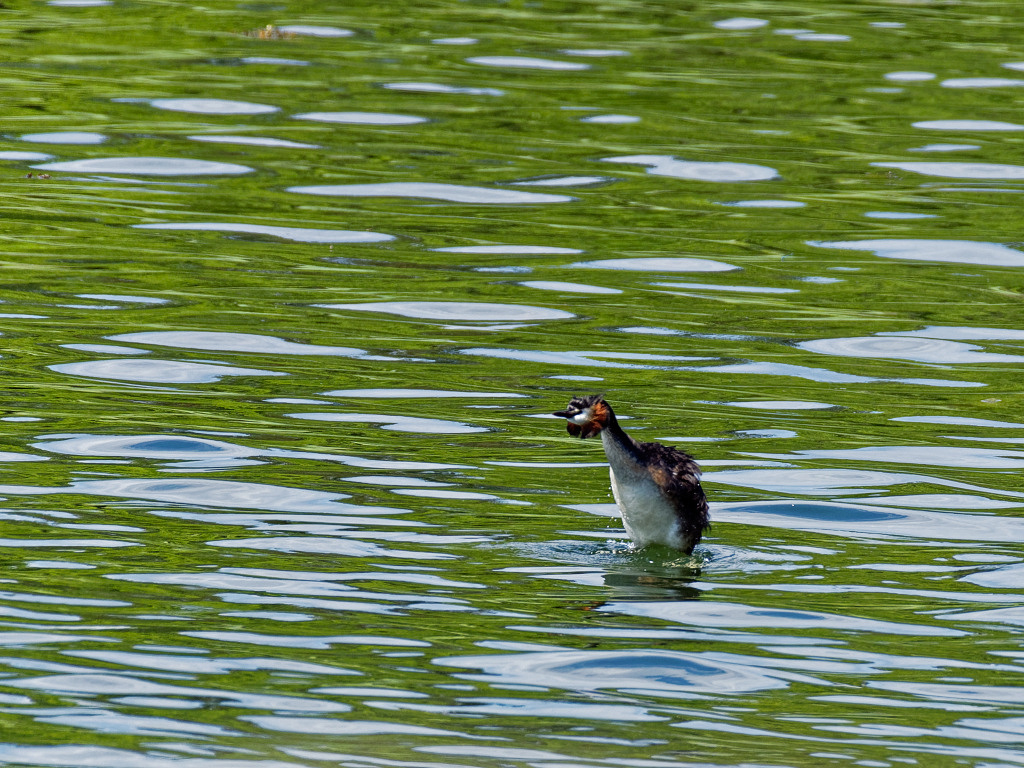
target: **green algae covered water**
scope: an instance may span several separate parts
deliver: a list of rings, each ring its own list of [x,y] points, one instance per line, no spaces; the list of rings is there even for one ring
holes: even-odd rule
[[[1024,248],[1019,209],[1024,188],[1024,50],[1018,45],[1019,7],[1009,2],[706,2],[141,3],[118,0],[50,0],[2,8],[0,365],[5,376],[0,415],[0,765],[117,768],[688,768],[700,766],[1012,766],[1024,764],[1024,482]],[[715,525],[693,555],[630,548],[616,516],[600,445],[571,439],[551,412],[588,392],[603,392],[633,436],[682,446],[700,458]]]

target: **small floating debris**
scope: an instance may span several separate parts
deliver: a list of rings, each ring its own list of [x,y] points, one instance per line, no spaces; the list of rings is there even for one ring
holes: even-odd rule
[[[296,36],[294,32],[285,31],[271,24],[245,32],[245,36],[255,38],[261,40],[269,40],[292,39]]]

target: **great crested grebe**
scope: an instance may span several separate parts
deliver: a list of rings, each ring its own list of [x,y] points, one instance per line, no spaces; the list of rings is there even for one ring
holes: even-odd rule
[[[572,398],[565,410],[552,414],[567,419],[567,430],[570,435],[587,438],[599,435],[610,466],[611,487],[626,531],[638,547],[654,544],[661,544],[689,554],[700,540],[704,530],[710,526],[707,501],[700,483],[700,469],[693,457],[683,451],[652,442],[637,442],[622,430],[610,405],[599,394]]]

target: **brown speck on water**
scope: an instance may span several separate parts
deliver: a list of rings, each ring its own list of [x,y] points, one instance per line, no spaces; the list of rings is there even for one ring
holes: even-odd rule
[[[294,33],[283,31],[273,25],[269,24],[264,27],[259,28],[246,32],[246,36],[255,38],[261,40],[272,40],[291,39],[295,37]]]

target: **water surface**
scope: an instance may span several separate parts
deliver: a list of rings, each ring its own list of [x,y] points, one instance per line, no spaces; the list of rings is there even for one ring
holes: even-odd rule
[[[1024,424],[1019,393],[1024,347],[1020,149],[1018,7],[1010,3],[939,4],[515,3],[133,5],[102,0],[54,0],[5,11],[7,94],[2,141],[5,282],[0,293],[4,403],[0,612],[0,762],[10,765],[122,768],[393,768],[694,768],[698,766],[1006,766],[1022,764]],[[632,550],[617,517],[599,444],[571,439],[552,413],[575,394],[602,391],[633,435],[689,447],[702,462],[715,525],[695,554]]]

